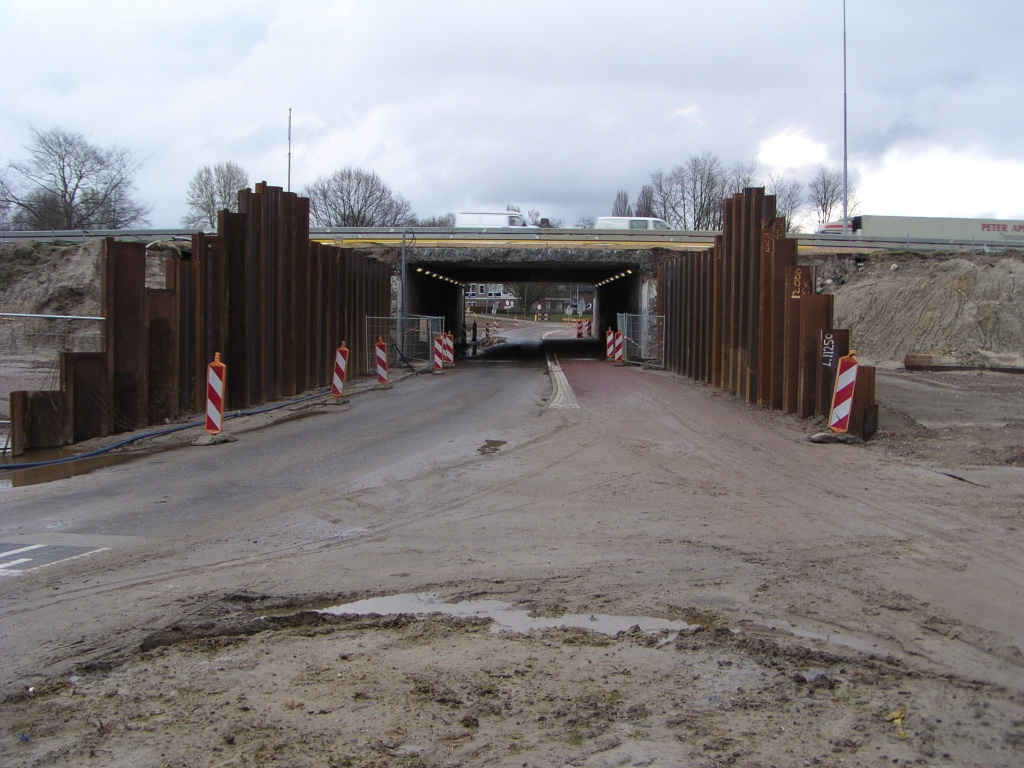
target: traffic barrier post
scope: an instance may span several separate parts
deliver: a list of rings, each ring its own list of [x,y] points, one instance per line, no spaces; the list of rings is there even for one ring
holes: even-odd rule
[[[215,435],[223,432],[224,397],[226,381],[226,365],[222,363],[220,353],[215,353],[214,361],[208,365],[206,416],[205,431],[210,434]]]
[[[849,429],[851,410],[853,403],[859,364],[855,358],[856,350],[851,350],[850,354],[840,358],[836,376],[836,380],[829,420],[829,429],[837,433],[846,433]]]
[[[576,320],[576,338],[579,339],[583,337],[583,320]]]
[[[347,366],[349,351],[344,340],[336,351],[333,380],[332,381],[331,395],[336,398],[342,397],[347,375]]]
[[[614,358],[615,364],[620,365],[624,363],[624,352],[623,348],[624,340],[623,335],[620,331],[616,331],[614,337]]]
[[[444,358],[443,362],[446,367],[454,367],[454,336],[450,332],[443,335],[444,349]]]
[[[584,324],[584,337],[588,338],[592,338],[592,320],[586,320]]]
[[[606,359],[610,361],[614,359],[614,333],[610,326],[606,332]]]
[[[445,343],[440,333],[435,336],[433,351],[433,373],[438,374],[443,373],[443,366],[445,354]]]
[[[378,385],[387,386],[389,381],[388,358],[387,347],[380,335],[375,345],[376,361],[376,369]]]
[[[514,322],[513,327],[518,330],[519,324],[518,317],[514,315]]]

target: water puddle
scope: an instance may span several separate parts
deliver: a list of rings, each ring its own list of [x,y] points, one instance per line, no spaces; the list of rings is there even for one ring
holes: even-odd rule
[[[445,602],[436,595],[428,593],[415,593],[372,598],[322,609],[321,613],[336,615],[348,614],[365,615],[417,614],[422,615],[437,613],[465,618],[488,618],[492,620],[491,632],[509,631],[523,633],[536,629],[567,628],[588,629],[611,637],[637,626],[644,632],[677,632],[694,630],[699,626],[685,622],[639,616],[621,616],[598,614],[568,614],[557,617],[542,617],[530,616],[528,611],[512,608],[511,604],[497,600],[476,600],[453,603]]]
[[[123,463],[139,456],[139,454],[110,453],[92,458],[21,470],[11,468],[0,473],[0,489],[7,487],[20,487],[51,482],[86,474],[98,469]],[[42,458],[38,452],[32,452],[13,461],[4,463],[14,467],[21,463],[50,460],[50,458]]]
[[[877,642],[844,633],[819,631],[792,625],[787,622],[767,621],[760,621],[760,625],[790,634],[800,638],[822,641],[832,645],[838,645],[868,654],[888,653],[887,649],[879,647]]]
[[[536,629],[571,628],[587,629],[612,637],[621,632],[626,632],[636,627],[645,633],[667,632],[671,634],[659,646],[673,641],[679,632],[696,630],[700,625],[685,622],[642,616],[624,616],[600,614],[567,614],[556,617],[531,616],[527,610],[514,609],[510,603],[494,599],[467,600],[454,603],[445,601],[434,593],[409,593],[371,598],[344,604],[317,608],[318,612],[335,615],[351,614],[358,615],[378,614],[385,615],[406,614],[425,615],[436,613],[464,618],[486,618],[492,620],[491,631],[524,633]],[[817,631],[789,624],[782,621],[766,621],[758,625],[800,638],[819,641],[868,654],[890,653],[890,650],[871,640],[843,633]],[[809,680],[826,671],[811,668],[805,674]],[[731,629],[735,633],[741,633],[742,629]]]
[[[503,445],[507,444],[507,441],[499,440],[486,440],[483,446],[477,449],[478,453],[482,455],[490,455],[498,452]]]

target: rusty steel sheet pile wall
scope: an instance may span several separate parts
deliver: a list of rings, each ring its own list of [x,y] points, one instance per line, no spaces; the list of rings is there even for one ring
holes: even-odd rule
[[[775,196],[766,195],[763,188],[749,188],[723,201],[723,231],[712,248],[666,257],[658,266],[659,313],[665,316],[666,369],[681,375],[726,389],[750,403],[806,417],[828,415],[836,361],[850,350],[850,332],[833,328],[833,296],[816,294],[813,268],[797,262],[797,240],[786,237],[786,219],[776,215]],[[876,431],[878,407],[874,400],[874,367],[860,366],[850,433],[865,439]]]
[[[60,390],[52,393],[12,392],[12,431],[16,455],[30,448],[52,447],[170,421],[205,410],[206,367],[218,351],[227,367],[226,408],[238,410],[330,385],[335,349],[345,340],[356,360],[366,354],[365,317],[390,313],[391,265],[353,250],[309,241],[309,200],[263,183],[239,192],[239,213],[220,211],[217,235],[195,234],[190,257],[166,259],[164,289],[146,289],[146,246],[107,238],[102,252],[102,314],[106,317],[103,353],[62,353]]]

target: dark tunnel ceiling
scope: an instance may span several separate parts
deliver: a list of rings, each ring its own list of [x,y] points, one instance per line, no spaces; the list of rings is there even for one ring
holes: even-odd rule
[[[418,261],[407,266],[409,275],[415,274],[417,268],[422,268],[464,283],[488,283],[545,282],[591,284],[631,269],[634,275],[638,274],[639,264],[632,262],[589,264],[575,264],[534,262],[514,264],[488,263],[464,263]]]

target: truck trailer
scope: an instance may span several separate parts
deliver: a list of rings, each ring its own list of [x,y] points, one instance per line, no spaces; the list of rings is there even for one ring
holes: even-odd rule
[[[908,217],[861,215],[849,218],[850,225],[848,232],[866,238],[880,238],[952,240],[1024,245],[1024,220],[1014,220],[925,217]],[[819,234],[843,234],[843,221],[830,222],[819,230]]]

